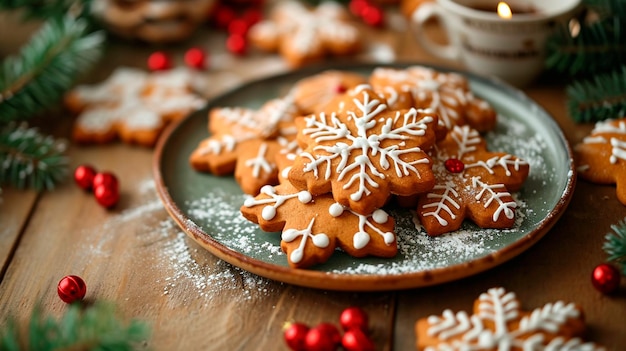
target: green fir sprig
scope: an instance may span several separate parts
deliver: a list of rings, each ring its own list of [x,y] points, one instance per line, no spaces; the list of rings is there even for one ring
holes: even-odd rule
[[[608,260],[618,265],[619,265],[622,275],[626,275],[626,218],[610,228],[614,231],[605,235],[605,242],[603,245],[603,249],[608,255]]]
[[[133,320],[126,324],[119,319],[114,308],[110,303],[97,302],[90,306],[84,307],[77,303],[71,304],[59,320],[43,316],[39,307],[34,308],[29,324],[27,336],[19,332],[20,329],[14,319],[10,319],[4,331],[0,330],[0,350],[12,351],[29,350],[45,351],[60,350],[118,350],[122,351],[139,349],[149,336],[151,330],[144,322]]]
[[[64,154],[67,145],[62,141],[41,134],[36,129],[27,127],[24,123],[16,127],[14,122],[0,128],[0,184],[9,184],[20,189],[28,187],[38,190],[51,189],[60,181],[67,176],[69,160]]]
[[[569,115],[577,122],[592,122],[604,120],[612,118],[626,117],[626,65],[622,65],[620,69],[607,73],[598,75],[593,78],[573,82],[566,89],[568,100],[567,104]]]
[[[90,17],[90,5],[93,0],[0,0],[0,10],[20,10],[25,20],[36,19],[47,19],[51,17],[61,17],[69,13],[70,13],[75,17]]]
[[[0,124],[13,120],[28,118],[57,104],[63,95],[75,82],[81,73],[91,66],[100,57],[105,35],[101,32],[88,33],[87,29],[88,25],[86,21],[68,16],[60,18],[53,18],[44,23],[42,27],[22,49],[19,55],[6,58],[0,65]]]

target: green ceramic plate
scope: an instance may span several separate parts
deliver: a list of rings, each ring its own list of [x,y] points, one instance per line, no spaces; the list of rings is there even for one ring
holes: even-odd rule
[[[240,215],[239,209],[245,197],[232,177],[219,177],[196,172],[188,165],[188,157],[202,139],[207,137],[207,110],[197,112],[169,128],[160,139],[156,150],[153,169],[159,195],[170,214],[187,234],[206,249],[227,262],[258,275],[284,282],[323,289],[365,291],[403,289],[437,284],[469,276],[498,265],[526,250],[546,234],[565,210],[571,198],[576,177],[571,150],[562,132],[547,112],[521,92],[504,84],[462,72],[456,72],[467,76],[475,95],[491,103],[500,116],[496,130],[485,135],[491,151],[506,151],[530,162],[531,172],[522,190],[515,195],[518,202],[517,222],[514,228],[506,230],[483,230],[468,222],[456,232],[433,238],[428,237],[415,223],[412,211],[393,208],[386,209],[396,217],[399,249],[398,255],[391,259],[367,258],[355,259],[338,250],[327,263],[308,270],[290,268],[280,248],[280,233],[266,233]],[[271,98],[283,96],[296,81],[326,69],[340,69],[369,74],[375,66],[370,64],[352,65],[346,66],[316,67],[297,71],[249,83],[209,101],[208,109],[219,106],[242,106],[257,108]],[[391,67],[406,67],[406,64],[396,64]],[[432,67],[442,71],[450,71],[440,67]]]

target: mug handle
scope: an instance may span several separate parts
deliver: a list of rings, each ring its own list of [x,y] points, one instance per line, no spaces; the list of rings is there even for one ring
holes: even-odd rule
[[[424,2],[414,11],[410,22],[411,28],[419,43],[428,51],[432,54],[441,58],[451,60],[455,60],[459,59],[460,53],[458,47],[454,41],[454,36],[452,30],[451,25],[448,21],[447,17],[440,5],[435,2]],[[437,18],[441,24],[449,40],[450,44],[444,45],[436,43],[429,38],[424,31],[424,27],[427,21],[432,18]]]

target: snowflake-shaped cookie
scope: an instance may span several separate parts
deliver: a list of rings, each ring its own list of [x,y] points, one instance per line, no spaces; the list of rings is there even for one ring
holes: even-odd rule
[[[512,155],[500,152],[487,152],[485,141],[476,130],[467,126],[455,126],[445,139],[437,143],[433,153],[433,169],[436,179],[436,184],[431,192],[419,195],[417,213],[421,223],[429,235],[433,236],[456,230],[460,227],[464,219],[470,219],[482,228],[507,228],[513,226],[515,219],[515,209],[517,205],[510,192],[519,190],[529,174],[529,163]]]
[[[291,94],[297,107],[305,114],[321,112],[322,108],[333,100],[336,96],[344,93],[348,90],[362,84],[367,84],[367,79],[363,76],[354,72],[335,70],[328,70],[302,79],[296,82],[291,90]]]
[[[66,95],[65,104],[70,110],[78,114],[73,131],[73,140],[83,143],[100,143],[109,142],[119,137],[122,141],[148,146],[153,146],[164,127],[171,121],[180,119],[193,111],[204,107],[205,101],[192,91],[192,78],[188,71],[180,69],[162,72],[148,73],[140,70],[128,68],[119,68],[104,82],[94,85],[82,85],[75,88]]]
[[[345,8],[340,5],[330,1],[324,2],[312,9],[296,1],[279,2],[273,9],[269,19],[257,23],[250,28],[248,37],[252,44],[264,50],[272,52],[279,52],[291,67],[298,67],[308,63],[321,60],[327,55],[348,55],[359,51],[361,46],[359,30],[348,21],[349,15]]]
[[[562,302],[550,303],[529,312],[521,310],[520,303],[513,292],[508,292],[501,288],[492,288],[479,296],[474,305],[474,310],[472,316],[463,311],[455,313],[450,310],[444,310],[442,315],[419,319],[416,324],[417,344],[419,351],[499,351],[503,350],[514,351],[524,351],[528,350],[539,351],[599,351],[605,349],[597,344],[583,341],[580,337],[583,335],[585,327],[583,313],[575,304]]]
[[[496,113],[488,103],[474,96],[470,89],[467,79],[459,74],[441,72],[424,66],[412,66],[405,69],[399,69],[380,67],[375,69],[370,76],[370,83],[377,91],[384,93],[386,97],[408,92],[412,97],[412,105],[417,108],[431,108],[439,115],[439,123],[449,130],[456,125],[468,125],[482,132],[494,129],[496,122]]]
[[[584,138],[582,142],[576,146],[575,150],[578,157],[578,173],[582,178],[595,183],[606,184],[616,184],[616,192],[618,200],[626,206],[626,118],[615,119],[597,122],[590,135]]]
[[[247,199],[240,209],[245,218],[260,225],[262,230],[272,232],[282,231],[281,249],[286,253],[289,265],[296,268],[304,268],[327,261],[337,247],[355,257],[373,256],[384,257],[394,257],[397,252],[396,236],[393,232],[395,223],[392,217],[380,209],[369,215],[361,215],[335,202],[330,194],[315,196],[305,190],[298,190],[286,181],[277,186],[264,186],[256,197]]]
[[[201,141],[189,158],[190,164],[195,170],[220,175],[235,174],[235,178],[244,193],[256,195],[263,185],[278,183],[278,170],[275,163],[275,156],[283,146],[276,137],[287,140],[295,138],[296,131],[293,125],[293,119],[297,113],[291,98],[287,98],[270,100],[258,110],[236,107],[215,108],[210,111],[209,122],[209,129],[211,136]]]
[[[437,116],[426,111],[414,109],[404,110],[391,110],[382,97],[378,95],[367,85],[361,85],[341,96],[325,110],[332,111],[297,118],[298,140],[304,149],[296,158],[289,174],[289,181],[299,189],[306,189],[315,195],[331,193],[337,202],[361,214],[368,215],[385,204],[391,194],[412,195],[430,190],[434,184],[431,161],[426,153],[434,144],[436,138],[434,128],[437,124]]]

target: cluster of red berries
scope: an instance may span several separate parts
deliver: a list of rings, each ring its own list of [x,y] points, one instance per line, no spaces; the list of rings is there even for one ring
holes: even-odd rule
[[[331,323],[323,322],[312,328],[303,323],[297,322],[287,324],[284,329],[284,339],[289,348],[294,351],[336,351],[340,346],[347,351],[374,351],[375,347],[373,342],[368,335],[369,323],[367,314],[360,307],[348,307],[341,312],[339,322],[344,334],[342,335],[338,327]]]
[[[365,23],[373,27],[379,27],[383,26],[385,22],[383,9],[379,6],[373,3],[369,0],[350,0],[349,5],[348,5],[351,12]]]
[[[263,19],[263,8],[264,0],[255,0],[253,1],[223,1],[219,3],[213,13],[211,21],[217,29],[227,31],[228,35],[226,42],[226,47],[229,52],[238,55],[246,55],[248,46],[247,35],[249,28]]]
[[[111,208],[116,205],[120,197],[119,188],[119,183],[117,178],[112,172],[97,172],[94,167],[87,165],[79,165],[74,172],[74,180],[79,187],[87,191],[92,191],[98,203],[105,208]]]
[[[198,47],[192,47],[185,52],[184,57],[184,61],[187,66],[193,69],[204,70],[208,67],[208,55],[205,51]],[[149,56],[147,62],[148,68],[152,71],[162,71],[171,69],[173,65],[173,60],[170,55],[163,51],[156,51]]]

